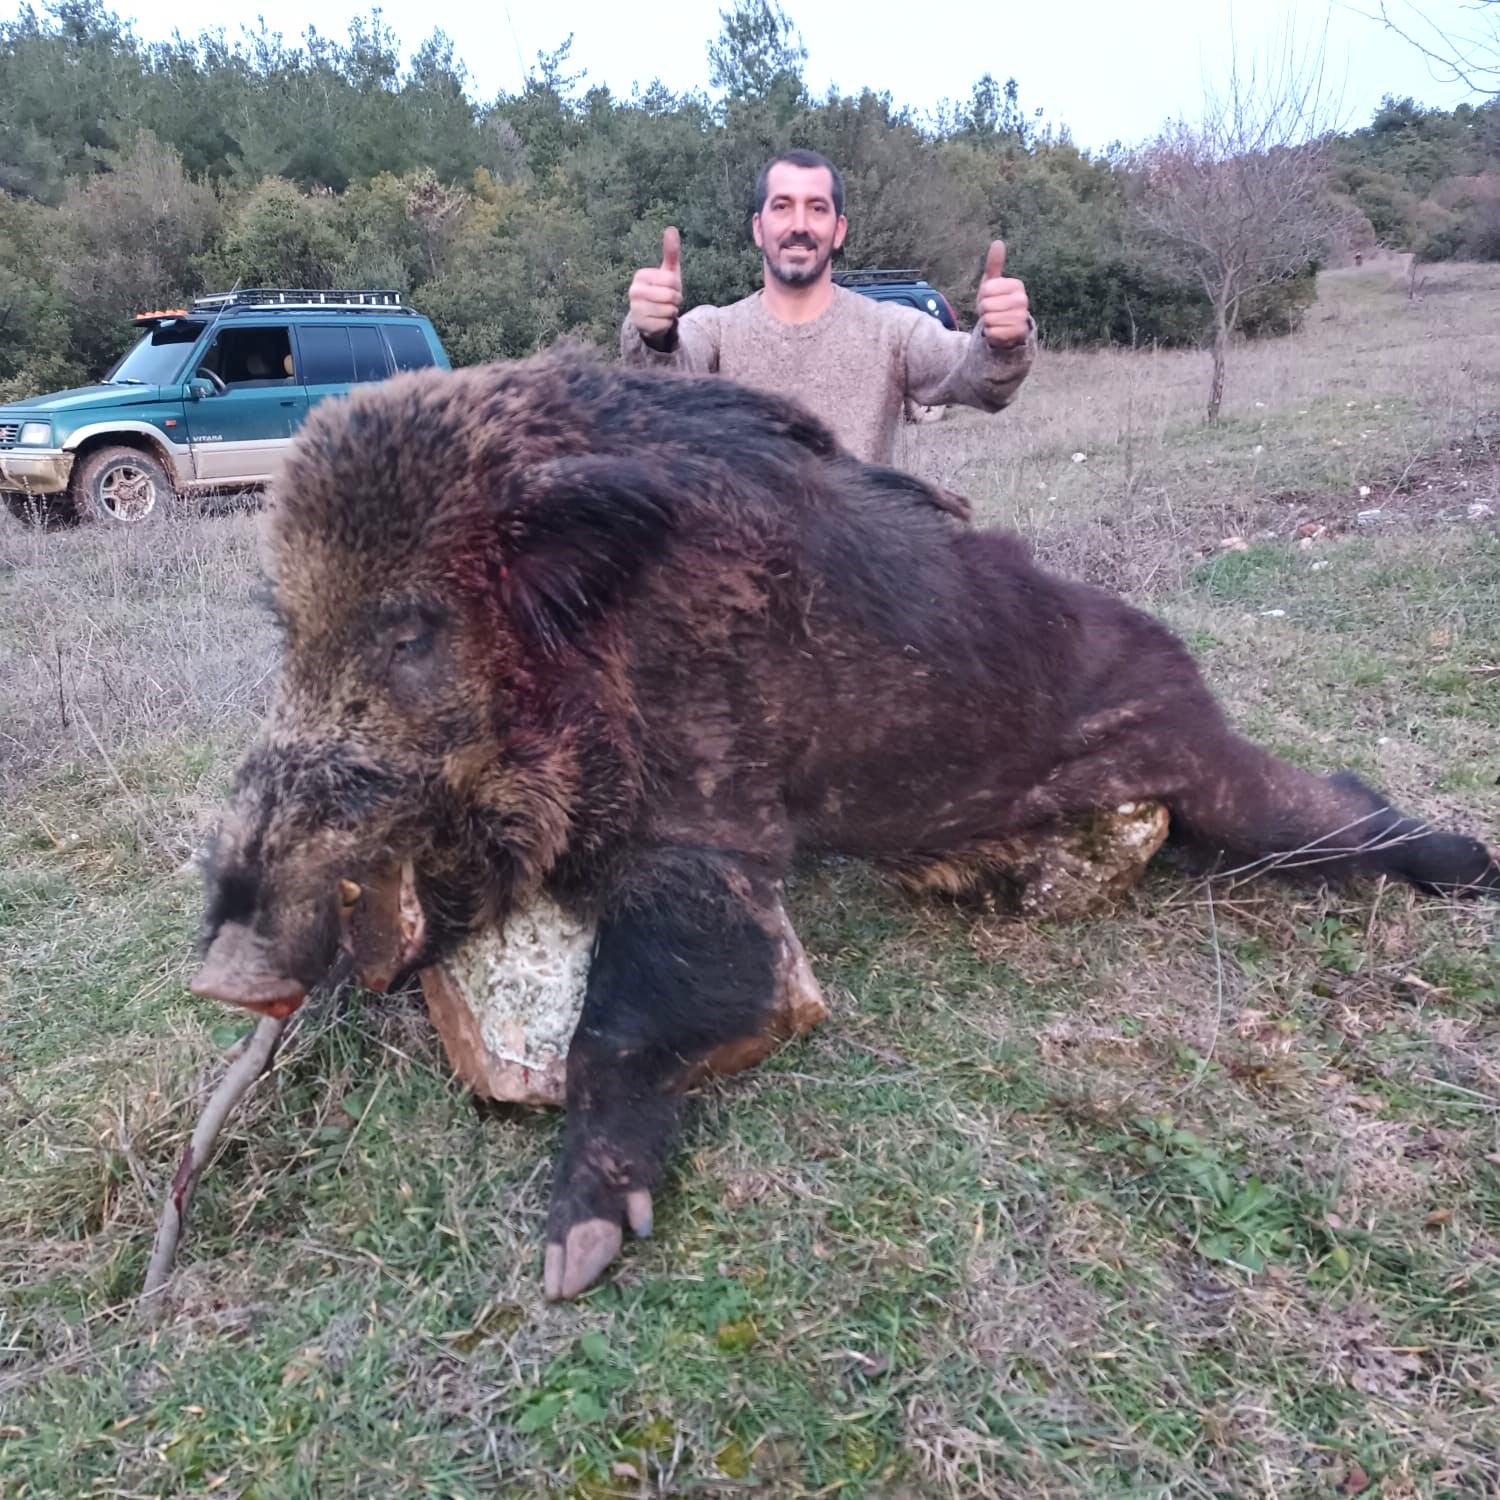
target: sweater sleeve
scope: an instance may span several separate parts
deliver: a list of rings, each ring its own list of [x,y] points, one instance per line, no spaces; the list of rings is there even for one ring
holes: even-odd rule
[[[719,366],[720,342],[720,308],[702,304],[683,315],[669,334],[664,346],[648,343],[627,317],[622,326],[620,344],[622,361],[629,366],[644,368],[673,369],[694,373],[717,373]]]
[[[1036,327],[1032,321],[1024,343],[1001,350],[992,349],[977,327],[969,334],[944,328],[936,318],[915,309],[900,308],[896,310],[910,325],[904,340],[904,394],[922,405],[966,405],[994,413],[1009,404],[1028,374],[1036,354]]]

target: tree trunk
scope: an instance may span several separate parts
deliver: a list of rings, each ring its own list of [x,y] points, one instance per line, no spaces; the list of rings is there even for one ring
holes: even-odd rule
[[[1213,372],[1207,412],[1207,419],[1210,426],[1218,423],[1223,394],[1228,336],[1228,327],[1223,315],[1216,315],[1213,346]]]

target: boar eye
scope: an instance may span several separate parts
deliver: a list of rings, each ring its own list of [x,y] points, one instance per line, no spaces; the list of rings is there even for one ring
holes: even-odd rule
[[[439,605],[426,601],[393,601],[379,610],[373,621],[379,649],[386,667],[408,669],[423,663],[435,654],[439,634],[446,621],[446,614]]]
[[[398,660],[411,662],[422,659],[431,653],[434,640],[433,630],[427,629],[408,635],[398,636],[392,643],[393,656]]]

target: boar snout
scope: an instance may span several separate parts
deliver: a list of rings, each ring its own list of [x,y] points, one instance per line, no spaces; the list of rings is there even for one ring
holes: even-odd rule
[[[314,869],[293,869],[280,862],[269,872],[247,855],[241,829],[232,825],[220,838],[218,855],[208,868],[203,963],[189,985],[193,993],[283,1018],[291,1014],[330,968],[337,956],[340,924],[336,874],[323,879]]]
[[[214,892],[202,966],[189,985],[193,993],[284,1018],[291,1014],[331,967],[338,953],[340,919],[332,880],[320,892],[225,912],[224,883]]]
[[[417,801],[396,768],[284,721],[268,730],[243,762],[206,865],[202,967],[189,985],[194,993],[279,1017],[290,1015],[333,966],[342,943],[359,961],[356,913],[389,889],[396,907],[400,871],[388,854],[395,813]],[[391,963],[406,958],[405,945],[396,944]]]
[[[284,1019],[292,1014],[306,997],[308,986],[280,971],[267,944],[241,923],[225,923],[214,937],[201,966],[189,985],[191,992],[201,997],[224,1001],[260,1013]]]

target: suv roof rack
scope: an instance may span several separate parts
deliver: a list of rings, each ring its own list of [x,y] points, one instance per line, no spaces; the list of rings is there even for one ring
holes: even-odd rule
[[[834,272],[833,279],[836,284],[851,285],[926,281],[923,273],[917,268],[872,268],[868,269]]]
[[[243,288],[227,292],[201,296],[194,299],[193,310],[200,312],[225,312],[237,309],[294,308],[302,309],[321,308],[344,310],[368,309],[412,311],[403,306],[400,291],[388,289],[375,290],[277,288]]]

